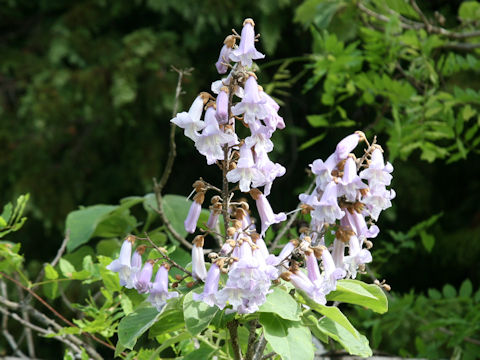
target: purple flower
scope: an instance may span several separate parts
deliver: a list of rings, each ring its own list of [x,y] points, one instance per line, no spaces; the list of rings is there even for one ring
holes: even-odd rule
[[[197,200],[200,200],[198,201],[193,201],[193,202],[190,208],[186,220],[185,218],[184,224],[185,230],[189,233],[194,233],[196,229],[196,227],[201,211],[201,203],[203,203],[203,201],[202,197],[198,197]]]
[[[218,122],[216,118],[214,107],[209,107],[206,112],[205,117],[205,123],[206,125],[201,134],[197,139],[195,145],[197,149],[202,155],[206,156],[208,165],[214,164],[218,160],[223,160],[225,155],[221,146],[230,142],[236,141],[236,135],[225,133],[221,130],[220,130]]]
[[[190,108],[188,112],[182,112],[177,114],[176,117],[170,120],[171,122],[184,129],[184,135],[188,137],[194,141],[196,141],[199,135],[197,131],[204,129],[206,125],[204,121],[200,120],[203,111],[203,107],[210,96],[206,93],[201,92],[194,101]]]
[[[232,107],[232,114],[238,116],[244,113],[244,122],[249,125],[256,126],[255,123],[257,119],[264,119],[268,114],[267,110],[265,106],[265,100],[262,100],[259,95],[258,85],[256,80],[255,75],[251,74],[245,83],[244,96],[241,102]]]
[[[344,168],[344,173],[343,177],[339,180],[339,195],[345,195],[347,201],[355,202],[360,195],[358,190],[367,188],[368,187],[360,178],[357,174],[356,165],[354,160],[350,157],[348,157],[345,163]]]
[[[153,271],[153,260],[148,260],[143,267],[136,279],[135,285],[135,289],[140,293],[147,293],[149,292],[152,285],[151,280],[152,275]]]
[[[142,266],[142,255],[145,250],[145,246],[143,245],[137,248],[132,256],[131,261],[131,267],[130,276],[126,284],[125,285],[126,288],[133,288],[136,280],[136,278],[140,271]]]
[[[120,281],[120,285],[125,286],[130,284],[131,272],[131,261],[132,245],[134,241],[134,237],[128,236],[122,244],[120,252],[119,258],[112,261],[106,268],[110,270],[119,274]]]
[[[228,123],[228,103],[229,99],[228,92],[228,88],[224,86],[221,90],[217,96],[216,101],[216,119],[218,120],[219,124],[224,124]]]
[[[371,159],[369,163],[369,167],[360,173],[360,178],[368,180],[370,186],[384,185],[386,186],[390,185],[392,177],[391,172],[393,171],[393,167],[390,163],[384,164],[384,160],[383,155],[381,150],[377,148],[372,152]]]
[[[307,271],[308,277],[314,285],[316,284],[320,284],[322,280],[317,260],[313,252],[314,251],[308,250],[310,251],[305,252],[305,256]]]
[[[257,189],[253,189],[249,192],[256,202],[257,209],[259,213],[261,220],[261,236],[263,236],[270,225],[281,222],[286,220],[286,216],[283,212],[276,214],[273,211],[270,204],[265,196]]]
[[[232,35],[230,35],[226,37],[224,41],[224,45],[222,46],[218,60],[215,64],[216,67],[219,74],[223,74],[227,72],[228,68],[227,64],[230,62],[230,56],[232,49],[235,44],[235,37]]]
[[[298,289],[304,292],[308,296],[316,302],[320,304],[326,304],[326,300],[325,295],[321,286],[317,286],[300,270],[296,270],[296,271],[288,273],[289,277],[289,281]]]
[[[259,184],[258,186],[264,186],[264,193],[267,197],[270,193],[272,184],[275,178],[283,176],[287,170],[283,166],[277,163],[273,163],[269,158],[266,152],[261,152],[256,154],[255,159],[256,164],[256,168],[261,171],[265,179],[264,182]]]
[[[371,189],[367,194],[363,200],[367,207],[369,213],[372,219],[377,220],[379,215],[381,211],[386,209],[392,206],[391,201],[396,195],[394,189],[386,190],[385,185],[377,185],[369,188]]]
[[[193,240],[192,255],[192,269],[193,277],[200,280],[204,281],[207,275],[206,267],[205,264],[203,251],[204,237],[200,235]]]
[[[322,255],[321,253],[323,268],[324,266],[324,282],[323,284],[325,293],[327,294],[332,291],[336,289],[336,281],[345,277],[346,273],[344,269],[336,266],[332,257],[332,256],[326,247],[322,247]]]
[[[337,198],[337,184],[332,181],[327,185],[323,194],[320,200],[319,205],[312,213],[312,220],[313,218],[319,223],[325,223],[334,224],[336,219],[341,219],[345,214],[338,205]]]
[[[240,62],[242,66],[250,67],[252,64],[252,60],[263,59],[265,55],[257,51],[255,47],[255,36],[254,27],[255,25],[252,19],[249,18],[244,20],[240,43],[238,48],[232,51],[229,58],[235,62]]]
[[[342,240],[335,239],[333,243],[333,246],[332,257],[336,268],[343,268],[344,266],[344,262],[345,244]]]
[[[344,258],[344,261],[347,271],[352,278],[356,278],[357,270],[359,266],[368,263],[372,262],[372,257],[369,251],[365,249],[361,249],[360,242],[357,236],[352,235],[349,240],[349,255]]]
[[[361,138],[361,134],[357,132],[353,134],[346,137],[340,141],[337,145],[335,152],[335,154],[338,160],[343,160],[347,158],[349,153],[357,146]]]
[[[159,268],[156,274],[155,279],[151,287],[149,296],[146,300],[149,302],[160,312],[168,299],[180,296],[177,291],[168,292],[168,276],[169,264],[162,264]]]
[[[331,154],[328,159],[324,162],[320,159],[315,160],[310,166],[313,173],[317,175],[316,180],[316,184],[321,191],[324,191],[326,186],[334,179],[331,175],[332,170],[335,168],[337,163],[335,154]]]
[[[229,171],[226,176],[228,181],[234,183],[239,182],[239,187],[242,192],[249,192],[251,183],[255,187],[265,182],[264,175],[258,169],[254,167],[253,155],[251,149],[244,143],[240,148],[240,157],[237,163],[237,167],[234,169]]]
[[[342,219],[341,223],[344,227],[351,228],[362,242],[364,238],[375,238],[379,232],[379,228],[375,225],[367,226],[365,219],[363,215],[356,212],[351,213],[347,211],[345,215],[344,219]]]
[[[193,293],[193,299],[196,301],[202,301],[211,306],[216,305],[216,295],[218,290],[218,286],[220,277],[220,269],[218,265],[214,262],[209,269],[206,277],[204,289],[201,294]]]

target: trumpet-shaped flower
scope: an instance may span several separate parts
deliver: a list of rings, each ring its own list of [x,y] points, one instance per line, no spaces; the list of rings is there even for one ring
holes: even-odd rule
[[[232,51],[229,58],[235,62],[240,62],[242,66],[251,67],[252,65],[252,60],[263,59],[265,55],[257,51],[255,47],[255,36],[254,27],[255,25],[252,19],[246,19],[243,24],[241,35],[240,43],[238,48]]]
[[[201,93],[194,101],[191,106],[188,112],[182,112],[177,114],[176,117],[169,121],[184,129],[184,135],[195,141],[197,140],[199,135],[198,131],[200,131],[205,128],[206,125],[205,122],[200,119],[203,111],[203,107],[205,102],[209,95],[205,93]]]
[[[159,268],[156,274],[154,282],[151,286],[150,293],[147,299],[148,303],[149,302],[160,312],[163,308],[167,300],[171,298],[178,297],[179,293],[175,291],[169,292],[168,289],[168,276],[169,264],[162,264]]]
[[[242,192],[249,192],[251,183],[255,187],[260,185],[265,182],[265,178],[261,171],[258,170],[254,165],[253,155],[251,149],[245,144],[240,147],[240,157],[238,161],[237,166],[235,169],[229,171],[226,176],[228,181],[234,183],[239,182],[239,187]]]

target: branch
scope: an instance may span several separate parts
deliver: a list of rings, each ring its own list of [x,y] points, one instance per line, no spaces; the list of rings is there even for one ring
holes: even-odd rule
[[[146,238],[150,243],[161,255],[164,259],[168,261],[171,265],[175,267],[192,277],[193,277],[193,274],[177,263],[168,256],[163,249],[159,248],[150,238],[147,233],[146,235]]]
[[[255,346],[254,346],[256,338],[256,329],[258,324],[258,320],[254,320],[250,321],[249,325],[250,325],[249,333],[247,350],[245,358],[245,360],[252,360],[255,352]]]
[[[9,276],[3,272],[0,271],[0,275],[13,282],[18,286],[19,286],[30,294],[34,297],[46,307],[57,317],[67,324],[71,327],[79,328],[67,319],[57,311],[42,298],[32,290],[26,287],[18,281]],[[89,337],[95,341],[113,350],[115,350],[114,346],[104,341],[89,333],[81,332],[85,335]],[[20,320],[24,321],[23,319]]]
[[[267,342],[263,334],[262,335],[259,341],[255,350],[255,355],[253,359],[254,360],[261,360],[263,356],[263,353],[267,344]]]
[[[173,227],[168,219],[167,219],[163,209],[163,204],[161,192],[161,189],[155,178],[153,179],[154,185],[154,191],[157,203],[157,209],[152,207],[153,210],[157,212],[168,231],[171,233],[174,238],[189,249],[193,248],[192,244],[179,234]]]
[[[169,152],[166,164],[158,185],[160,193],[161,193],[171,173],[176,153],[175,132],[176,126],[174,123],[170,123],[169,148]],[[194,68],[182,69],[178,69],[171,65],[171,69],[176,72],[177,72],[178,76],[177,84],[176,88],[174,105],[172,113],[172,117],[175,117],[177,113],[178,107],[179,98],[182,91],[182,87],[181,87],[183,76],[187,76],[190,75]]]
[[[8,315],[4,313],[2,317],[2,324],[1,322],[2,333],[10,346],[12,349],[14,355],[18,355],[21,358],[27,358],[27,357],[19,348],[19,346],[12,335],[8,332]],[[2,280],[0,283],[0,291],[2,295],[2,297],[7,297],[7,288],[4,282]]]
[[[480,37],[480,31],[464,32],[454,32],[438,26],[432,25],[425,16],[414,0],[410,0],[412,6],[419,15],[423,22],[419,22],[404,18],[404,17],[390,9],[389,13],[393,14],[399,17],[400,21],[400,26],[404,29],[410,29],[414,30],[425,29],[427,32],[439,34],[452,39],[464,39],[476,37]],[[382,14],[376,12],[368,8],[359,0],[356,4],[359,9],[366,14],[382,22],[386,23],[390,22],[390,18]],[[471,48],[463,49],[464,51]]]
[[[271,352],[267,354],[262,357],[262,360],[266,360],[271,358],[275,356],[276,354],[276,352]]]
[[[239,344],[238,335],[237,328],[238,330],[238,320],[235,319],[227,323],[227,327],[229,331],[231,339],[231,343],[234,354],[234,359],[237,360],[242,360],[242,356],[241,351]]]
[[[292,214],[290,218],[283,228],[279,231],[277,235],[269,247],[269,250],[273,250],[277,248],[278,244],[278,243],[288,230],[290,229],[294,222],[297,218],[300,212],[298,211],[293,214]],[[307,193],[309,193],[313,190],[315,183],[315,179],[314,179],[307,189]],[[297,208],[301,205],[301,201],[297,206]]]

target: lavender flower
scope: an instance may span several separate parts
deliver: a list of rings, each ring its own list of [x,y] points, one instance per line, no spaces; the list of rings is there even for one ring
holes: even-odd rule
[[[156,274],[154,282],[151,286],[150,293],[147,299],[148,303],[149,302],[160,312],[163,308],[167,300],[171,298],[178,297],[179,293],[175,291],[169,292],[168,289],[168,271],[170,268],[169,264],[163,263],[159,268]]]
[[[229,58],[235,62],[240,62],[242,66],[251,67],[253,61],[251,60],[262,59],[266,56],[257,51],[255,47],[255,36],[254,27],[255,25],[252,19],[249,18],[244,20],[240,43],[238,49],[233,50]]]
[[[245,144],[240,147],[240,157],[238,161],[237,166],[235,169],[229,171],[226,176],[228,181],[234,183],[239,182],[239,187],[242,192],[249,192],[251,183],[255,187],[265,182],[264,176],[258,169],[254,167],[253,155],[251,149]]]
[[[343,217],[345,213],[342,211],[338,205],[337,198],[337,186],[334,182],[330,182],[326,187],[324,192],[320,200],[319,205],[312,213],[312,218],[319,222],[330,223],[328,224],[335,223],[335,220]]]
[[[286,220],[286,215],[282,212],[275,215],[270,204],[265,196],[257,189],[251,189],[250,193],[252,197],[256,202],[257,209],[259,213],[261,220],[261,236],[263,236],[270,225],[281,222]]]
[[[216,305],[216,295],[218,290],[218,286],[220,277],[220,269],[216,262],[213,262],[206,276],[205,284],[203,292],[201,294],[193,293],[193,299],[196,301],[202,301],[211,306]]]
[[[356,166],[355,162],[352,157],[347,157],[344,167],[344,172],[343,176],[339,182],[339,196],[345,195],[347,201],[355,202],[359,196],[359,192],[358,190],[367,188],[368,187],[360,178],[357,174]]]
[[[199,135],[197,131],[204,129],[206,125],[204,121],[200,120],[203,111],[203,107],[210,97],[209,93],[201,92],[194,101],[190,108],[188,112],[182,112],[177,114],[176,117],[170,120],[171,122],[184,129],[184,135],[188,137],[194,141],[196,141]]]
[[[186,231],[190,233],[194,233],[196,229],[196,227],[201,211],[201,206],[204,200],[204,193],[198,193],[194,196],[194,200],[189,210],[187,217],[184,222],[184,226]]]
[[[128,236],[122,244],[120,252],[119,258],[112,261],[106,268],[110,270],[119,274],[120,281],[120,285],[125,286],[130,284],[131,275],[132,271],[131,264],[131,259],[132,245],[135,240],[134,236]]]
[[[204,236],[199,235],[193,240],[192,255],[192,269],[193,277],[200,280],[204,281],[207,275],[207,273],[204,258],[203,250],[204,240]]]
[[[224,124],[228,123],[228,101],[229,103],[228,95],[228,91],[229,93],[228,87],[224,86],[223,86],[217,96],[216,101],[216,119],[218,120],[219,124]]]
[[[219,74],[223,74],[227,72],[228,68],[227,64],[230,62],[230,55],[235,44],[236,40],[234,36],[230,35],[225,38],[223,48],[222,46],[218,60],[215,64],[216,67]]]
[[[232,107],[232,114],[238,116],[244,114],[244,122],[250,126],[258,126],[258,123],[256,124],[257,119],[264,119],[268,114],[267,110],[265,106],[266,100],[262,100],[259,95],[258,85],[256,80],[256,76],[252,73],[247,80],[245,84],[245,94],[241,102]]]
[[[136,279],[135,285],[135,289],[140,293],[147,293],[149,292],[152,285],[151,280],[151,279],[153,272],[153,267],[154,261],[152,260],[148,260],[143,267]]]

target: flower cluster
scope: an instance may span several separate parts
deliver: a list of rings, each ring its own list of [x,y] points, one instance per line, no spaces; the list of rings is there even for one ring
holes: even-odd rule
[[[146,248],[145,244],[137,247],[132,256],[133,245],[135,241],[135,237],[130,235],[124,241],[121,248],[119,258],[112,261],[107,267],[107,269],[119,273],[120,285],[124,286],[129,289],[134,288],[140,293],[149,295],[147,299],[160,312],[168,299],[179,296],[178,292],[168,292],[168,271],[170,267],[168,263],[164,263],[160,265],[156,273],[153,283],[152,278],[155,262],[154,260],[147,260],[142,267],[142,256]]]
[[[252,61],[265,57],[254,48],[256,39],[253,20],[245,19],[240,37],[235,33],[225,39],[216,67],[220,75],[229,72],[226,77],[213,83],[211,89],[216,97],[206,92],[200,93],[188,111],[177,114],[171,122],[184,130],[184,134],[193,141],[198,152],[205,156],[208,164],[217,164],[223,171],[223,186],[221,190],[201,179],[193,182],[194,194],[193,201],[184,223],[186,231],[192,234],[196,233],[201,210],[208,191],[213,190],[220,194],[211,196],[210,215],[202,234],[195,236],[192,245],[192,271],[193,283],[204,283],[203,292],[193,294],[193,299],[228,311],[242,314],[255,312],[264,303],[273,283],[288,281],[296,288],[318,303],[325,304],[327,295],[336,289],[337,280],[348,277],[354,278],[372,258],[369,249],[380,229],[372,222],[377,220],[380,212],[391,206],[395,191],[386,189],[391,183],[393,167],[389,162],[385,164],[381,147],[374,142],[371,146],[362,132],[356,132],[340,141],[335,150],[325,161],[318,159],[311,164],[311,170],[315,177],[315,187],[312,192],[300,195],[302,215],[311,215],[311,226],[300,229],[301,236],[286,243],[277,256],[269,252],[264,237],[269,227],[286,220],[286,214],[274,212],[267,198],[275,178],[285,174],[285,167],[271,161],[268,155],[274,148],[271,138],[274,131],[286,127],[278,113],[279,105],[257,84],[257,77],[252,70]],[[146,247],[138,246],[132,257],[132,238],[126,238],[118,258],[107,267],[119,273],[121,284],[128,288],[134,288],[140,293],[149,293],[148,301],[160,309],[168,298],[179,296],[177,292],[168,292],[168,264],[161,264],[152,284],[154,261],[148,260],[142,268],[142,254]],[[236,184],[233,190],[239,190],[254,201],[260,221],[258,229],[245,198],[235,199],[228,183]],[[205,263],[204,250],[205,237],[211,234],[218,243],[219,251],[209,253],[210,267]],[[369,146],[358,160],[352,152],[363,141]],[[249,130],[248,137],[240,138],[235,130],[239,125]],[[220,214],[224,221],[223,235],[219,229]],[[333,243],[327,243],[326,238],[333,233]]]

